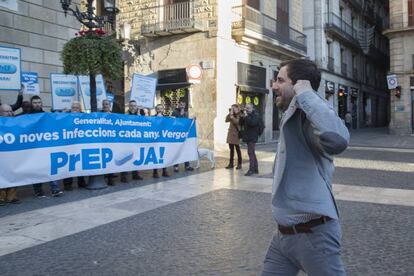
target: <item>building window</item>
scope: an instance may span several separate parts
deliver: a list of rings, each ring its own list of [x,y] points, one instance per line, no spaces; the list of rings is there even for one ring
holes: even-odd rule
[[[408,26],[414,26],[414,13],[413,15],[414,9],[414,2],[413,0],[409,0],[407,1],[408,5]]]
[[[260,11],[260,0],[247,0],[247,4],[248,6],[253,8],[259,11]]]

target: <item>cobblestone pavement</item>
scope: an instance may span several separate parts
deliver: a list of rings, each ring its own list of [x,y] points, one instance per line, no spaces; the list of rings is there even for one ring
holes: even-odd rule
[[[253,192],[226,190],[218,190],[135,216],[1,257],[0,261],[3,275],[179,275],[257,275],[261,269],[263,258],[275,226],[272,220],[269,206],[270,194]],[[343,258],[349,275],[414,275],[414,268],[411,262],[414,257],[414,235],[410,234],[414,224],[412,208],[340,201],[339,205],[342,215],[343,233]]]
[[[263,258],[275,227],[270,212],[271,171],[277,144],[257,145],[261,176],[254,178],[243,177],[243,171],[222,170],[227,164],[227,153],[217,156],[217,170],[211,171],[208,161],[202,161],[201,169],[190,173],[181,172],[168,179],[151,179],[151,172],[144,172],[145,181],[132,181],[126,184],[118,184],[105,190],[91,191],[78,189],[64,193],[64,197],[35,199],[30,186],[18,190],[23,203],[19,205],[7,205],[0,208],[0,275],[257,275],[261,269]],[[414,236],[412,232],[414,221],[414,146],[410,148],[413,137],[389,136],[382,130],[352,132],[354,146],[336,158],[336,171],[334,177],[334,189],[341,214],[343,230],[343,258],[349,275],[414,275]],[[367,142],[371,137],[376,144]]]

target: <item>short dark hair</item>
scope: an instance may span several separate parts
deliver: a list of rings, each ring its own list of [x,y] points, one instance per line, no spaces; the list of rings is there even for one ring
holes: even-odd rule
[[[41,100],[41,98],[37,95],[35,95],[31,97],[30,100],[31,104],[33,101],[34,100],[39,100],[37,99]]]
[[[280,68],[286,66],[287,70],[287,75],[291,80],[294,85],[299,80],[309,80],[313,89],[317,91],[320,85],[321,79],[321,73],[316,64],[312,61],[305,59],[295,59],[293,60],[285,61],[280,64]]]
[[[130,100],[129,103],[134,102],[136,102],[136,100]]]

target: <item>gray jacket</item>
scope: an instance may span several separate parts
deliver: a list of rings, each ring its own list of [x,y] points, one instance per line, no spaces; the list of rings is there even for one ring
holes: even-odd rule
[[[334,170],[333,155],[341,153],[347,148],[349,141],[349,132],[335,112],[322,97],[313,91],[307,91],[293,98],[281,121],[279,144],[274,166],[274,176],[272,194],[272,208],[282,208],[294,213],[310,213],[328,216],[334,219],[338,219],[338,212],[332,191],[332,178]]]

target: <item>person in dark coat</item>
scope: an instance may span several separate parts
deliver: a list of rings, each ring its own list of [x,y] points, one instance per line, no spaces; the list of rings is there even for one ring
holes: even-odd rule
[[[156,113],[154,116],[163,117],[164,115],[164,108],[162,104],[158,104],[155,109]],[[167,171],[167,168],[162,168],[162,176],[165,177],[170,177],[170,176]],[[153,169],[153,178],[159,178],[158,169]]]
[[[240,110],[238,104],[233,104],[229,110],[229,113],[226,117],[225,122],[229,122],[229,125],[226,142],[229,144],[230,154],[230,158],[229,163],[226,169],[230,169],[234,167],[234,149],[236,149],[237,155],[237,170],[241,169],[242,165],[242,157],[239,144],[240,144],[240,139],[239,134],[240,130],[240,126],[239,122],[240,118]]]
[[[247,143],[249,160],[249,169],[245,175],[245,176],[249,176],[254,174],[258,174],[258,163],[257,158],[255,152],[255,146],[258,140],[259,134],[260,116],[256,110],[254,110],[252,103],[247,103],[245,109],[240,119],[240,124],[243,130],[243,134],[242,138],[243,142]]]
[[[186,110],[186,104],[184,101],[180,101],[177,108],[173,111],[172,116],[178,118],[189,118],[188,113]],[[191,171],[195,170],[191,167],[189,162],[185,162],[184,164],[185,166],[185,170],[187,171]],[[175,164],[177,165],[174,165],[174,172],[178,172],[179,170],[179,164]]]

